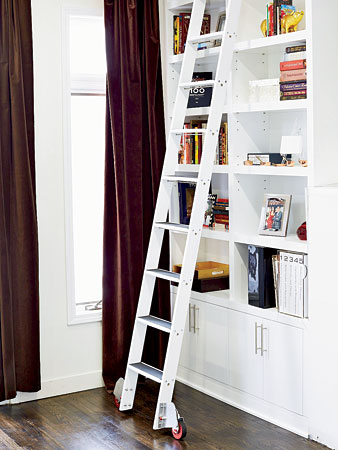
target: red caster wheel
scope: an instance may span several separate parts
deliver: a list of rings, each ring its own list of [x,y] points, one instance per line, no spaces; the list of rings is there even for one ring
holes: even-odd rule
[[[119,399],[116,397],[114,397],[114,401],[115,405],[117,408],[118,410],[120,407],[120,399]]]
[[[187,433],[187,428],[183,419],[184,418],[179,418],[178,421],[178,425],[176,428],[172,428],[172,434],[174,438],[174,439],[179,440],[184,439]]]

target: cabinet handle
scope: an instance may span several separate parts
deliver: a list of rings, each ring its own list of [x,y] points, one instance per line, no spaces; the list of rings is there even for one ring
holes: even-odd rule
[[[192,328],[191,323],[191,310],[193,307],[189,302],[189,331],[190,333]]]
[[[262,351],[261,352],[261,356],[263,356],[263,352],[262,348],[263,342],[263,329],[262,331],[263,325],[258,325],[256,321],[255,323],[255,354],[258,354],[258,350]],[[258,333],[258,328],[261,328],[261,347],[258,347],[258,338],[257,331]]]
[[[199,329],[199,308],[195,306],[194,307],[194,332],[198,331]]]
[[[263,327],[263,323],[262,325],[261,340],[261,356],[263,356],[263,353],[269,351],[266,349],[264,349],[264,330],[267,331],[267,328]]]

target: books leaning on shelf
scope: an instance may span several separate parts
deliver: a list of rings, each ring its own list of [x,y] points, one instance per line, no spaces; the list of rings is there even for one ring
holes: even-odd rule
[[[306,62],[306,44],[291,47],[287,47],[284,56],[284,60],[280,64],[280,100],[284,101],[286,100],[307,99],[307,85]]]
[[[307,266],[308,256],[307,254],[284,251],[248,245],[248,300],[250,305],[262,308],[267,308],[276,306],[280,313],[302,318],[308,318],[308,305]]]
[[[278,294],[278,308],[279,312],[297,317],[306,318],[308,317],[308,282],[307,277],[308,255],[306,254],[283,251],[279,251],[278,256],[275,260],[275,271],[277,275],[275,278],[276,285],[275,283],[275,288]]]
[[[180,148],[178,156],[178,164],[200,164],[202,154],[204,139],[204,135],[200,134],[196,133],[183,134],[181,140]],[[221,124],[219,135],[219,142],[216,150],[214,162],[215,165],[228,165],[228,126],[227,122]],[[199,120],[193,120],[189,123],[185,123],[183,128],[190,129],[205,129],[207,126],[207,121]]]
[[[177,15],[173,15],[173,49],[174,55],[184,53],[184,50],[187,37],[188,31],[191,15],[191,13],[187,12],[182,12]],[[202,26],[201,30],[201,34],[206,34],[210,33],[210,15],[205,14],[203,18]],[[202,49],[207,48],[207,43],[202,43],[198,45],[198,50]]]

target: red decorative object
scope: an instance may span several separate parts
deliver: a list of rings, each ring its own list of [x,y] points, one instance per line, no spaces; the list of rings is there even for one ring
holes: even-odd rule
[[[307,240],[307,231],[306,222],[305,222],[301,224],[297,230],[297,235],[300,240]]]

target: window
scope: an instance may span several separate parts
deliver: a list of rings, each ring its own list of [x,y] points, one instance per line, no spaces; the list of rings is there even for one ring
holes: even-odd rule
[[[103,216],[104,200],[104,157],[105,143],[106,69],[104,24],[102,15],[92,11],[83,13],[68,9],[65,13],[64,46],[64,85],[65,141],[65,204],[67,256],[68,323],[79,323],[101,319],[102,283]]]

